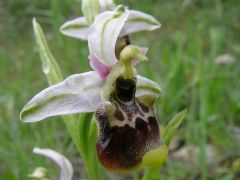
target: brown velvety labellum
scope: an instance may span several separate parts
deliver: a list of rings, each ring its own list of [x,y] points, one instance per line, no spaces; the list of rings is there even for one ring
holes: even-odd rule
[[[121,126],[110,126],[108,122],[112,121],[107,114],[107,108],[99,108],[96,114],[96,119],[98,120],[99,128],[99,135],[96,148],[98,157],[102,165],[109,169],[113,171],[126,171],[138,166],[140,163],[144,154],[148,151],[159,146],[160,144],[160,135],[158,123],[155,117],[153,112],[151,112],[149,107],[149,112],[142,117],[143,112],[138,108],[139,104],[135,103],[130,106],[134,107],[125,107],[125,109],[132,109],[131,114],[132,112],[131,120],[128,119],[128,115],[125,112],[125,121],[129,122],[134,123],[135,127],[133,127],[128,124]],[[118,110],[119,111],[124,109],[121,104]],[[114,119],[116,121],[124,121],[120,120]]]

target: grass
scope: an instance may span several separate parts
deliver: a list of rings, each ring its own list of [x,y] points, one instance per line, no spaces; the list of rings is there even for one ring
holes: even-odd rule
[[[240,126],[240,67],[240,40],[239,32],[240,30],[239,17],[240,2],[236,0],[222,1],[218,0],[210,1],[205,0],[165,1],[148,0],[136,1],[123,1],[123,3],[133,8],[150,13],[157,17],[162,22],[162,28],[154,32],[144,32],[132,36],[133,43],[149,47],[148,57],[151,59],[150,63],[138,67],[139,73],[157,81],[163,89],[163,94],[158,101],[157,110],[159,121],[163,125],[167,123],[175,113],[187,107],[189,111],[187,118],[178,135],[186,145],[192,145],[199,148],[199,153],[196,158],[196,164],[190,165],[171,157],[162,170],[162,179],[237,179],[239,173],[234,172],[231,167],[233,162],[240,157],[239,144],[234,138],[233,129]],[[41,64],[35,46],[31,23],[33,17],[37,18],[47,35],[50,48],[58,61],[65,77],[75,73],[83,72],[90,69],[87,58],[88,54],[87,43],[78,40],[65,37],[59,33],[59,27],[64,21],[81,15],[81,7],[79,1],[65,0],[39,1],[12,0],[0,2],[0,16],[4,19],[0,23],[0,127],[1,134],[0,139],[0,177],[7,180],[22,179],[27,179],[27,174],[31,173],[37,166],[44,166],[48,167],[50,175],[55,176],[58,170],[53,166],[52,162],[31,153],[34,146],[51,148],[61,152],[73,161],[79,160],[76,150],[70,140],[62,120],[58,117],[34,124],[24,124],[19,121],[19,113],[24,104],[35,94],[47,86],[47,82],[41,70]],[[214,145],[218,152],[215,163],[209,165],[206,155],[206,148],[208,144]],[[216,58],[223,54],[229,54],[235,58],[235,63],[222,65],[216,64]],[[75,168],[81,178],[87,178],[80,165]],[[110,173],[103,172],[102,177],[110,179],[116,176]]]

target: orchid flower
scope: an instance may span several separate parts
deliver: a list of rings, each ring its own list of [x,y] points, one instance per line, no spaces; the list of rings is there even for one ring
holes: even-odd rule
[[[73,176],[73,168],[71,162],[65,157],[59,153],[55,151],[50,149],[46,149],[34,148],[33,151],[36,154],[42,155],[47,157],[54,161],[59,167],[60,169],[60,175],[59,180],[71,180]],[[31,177],[36,178],[36,172],[35,175],[31,175]],[[44,179],[44,177],[41,177],[41,179]],[[38,178],[40,178],[39,176]]]
[[[86,112],[96,112],[96,119],[99,125],[99,136],[97,144],[97,151],[98,157],[103,166],[113,171],[127,171],[144,165],[159,164],[163,163],[166,158],[167,149],[161,140],[158,124],[154,112],[154,103],[161,91],[158,84],[148,79],[137,74],[135,67],[136,61],[143,62],[148,60],[144,55],[146,51],[136,46],[131,45],[127,46],[117,56],[115,49],[117,39],[128,17],[128,14],[117,11],[107,11],[97,16],[95,21],[91,27],[88,39],[90,53],[89,57],[91,67],[96,71],[91,71],[73,75],[65,79],[64,81],[49,87],[43,90],[33,97],[24,107],[21,113],[21,119],[25,122],[36,122],[52,116],[63,115]],[[117,150],[118,139],[122,139],[119,145],[125,147]],[[157,152],[159,158],[151,158]],[[128,134],[130,139],[126,141]],[[113,137],[111,141],[109,136]]]
[[[123,26],[120,33],[119,32],[119,37],[123,37],[130,34],[141,31],[152,31],[161,27],[161,24],[152,16],[148,14],[139,11],[133,10],[129,10],[128,7],[121,5],[117,6],[114,10],[114,5],[111,0],[100,0],[100,5],[101,13],[103,13],[108,12],[104,15],[109,15],[110,19],[112,14],[117,11],[122,13],[124,15],[122,16],[127,16],[126,18],[126,22]],[[88,40],[89,34],[90,34],[91,24],[88,24],[86,17],[80,17],[69,21],[65,23],[61,26],[60,31],[65,35],[84,40]],[[94,23],[96,21],[96,17],[95,19]],[[112,13],[109,12],[111,11]]]
[[[113,67],[119,63],[115,55],[115,45],[119,34],[127,18],[126,13],[121,13],[109,11],[101,14],[97,17],[95,22],[92,26],[89,36],[89,44],[90,54],[89,58],[91,67],[96,71],[91,71],[79,74],[72,75],[61,82],[55,85],[49,87],[40,92],[29,101],[24,107],[21,113],[21,119],[25,122],[34,122],[42,120],[48,117],[59,115],[64,115],[85,112],[96,112],[98,106],[105,101],[103,89],[106,88],[106,82],[110,74],[116,74]],[[159,95],[161,91],[158,84],[142,76],[137,75],[136,96],[147,94]],[[110,19],[108,14],[112,15]],[[142,52],[139,52],[139,57]],[[105,31],[101,32],[103,28]]]

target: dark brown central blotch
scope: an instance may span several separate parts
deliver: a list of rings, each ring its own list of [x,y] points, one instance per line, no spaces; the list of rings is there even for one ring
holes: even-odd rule
[[[122,102],[127,102],[132,100],[134,98],[136,86],[136,82],[132,79],[125,79],[121,76],[116,79],[116,89],[115,94],[119,100],[124,101]]]

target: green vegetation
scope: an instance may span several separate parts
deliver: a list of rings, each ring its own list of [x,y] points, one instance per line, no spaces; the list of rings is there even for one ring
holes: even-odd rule
[[[154,80],[160,84],[163,91],[162,95],[158,101],[157,110],[160,124],[164,125],[178,112],[186,108],[188,109],[187,117],[177,135],[179,140],[177,144],[185,144],[171,151],[169,160],[162,168],[161,179],[177,180],[182,179],[230,179],[239,178],[239,167],[232,168],[232,164],[240,158],[240,66],[240,12],[240,0],[185,0],[181,1],[175,0],[168,1],[146,0],[131,0],[122,2],[136,9],[150,13],[159,19],[163,26],[160,30],[135,34],[132,38],[134,43],[138,45],[149,47],[148,56],[150,60],[149,63],[139,65],[138,69],[140,73]],[[59,64],[64,77],[90,69],[87,58],[88,54],[87,43],[79,40],[66,37],[59,32],[59,27],[70,17],[74,18],[81,15],[81,6],[79,1],[71,0],[30,0],[2,0],[0,4],[0,130],[0,178],[8,180],[27,179],[27,175],[39,166],[47,167],[50,177],[56,176],[58,170],[52,162],[32,153],[33,147],[50,148],[61,152],[75,164],[76,175],[81,178],[87,178],[78,153],[72,142],[61,117],[49,118],[49,120],[30,124],[25,124],[19,121],[19,114],[24,104],[38,92],[48,86],[47,80],[42,72],[41,61],[37,52],[32,27],[32,18],[35,17],[41,25],[48,39],[49,46]],[[181,149],[192,146],[193,152],[179,159],[176,155]],[[103,179],[111,179],[116,178],[114,174],[101,170]],[[214,158],[209,157],[209,146],[215,149]],[[219,62],[223,54],[228,54],[227,62]],[[137,173],[132,176],[137,179],[142,175]]]

